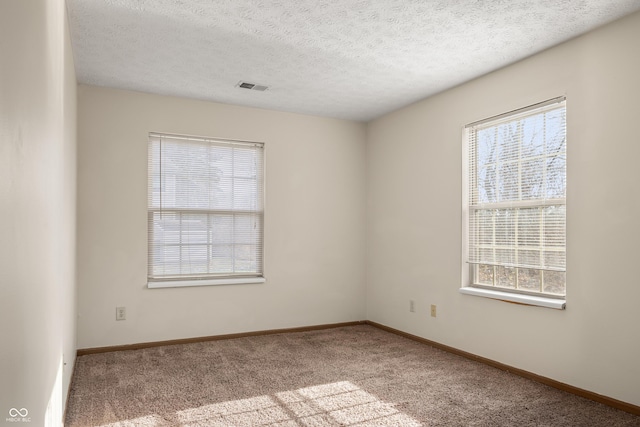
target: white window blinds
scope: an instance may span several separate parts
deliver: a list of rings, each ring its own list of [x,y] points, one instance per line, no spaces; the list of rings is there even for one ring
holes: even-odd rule
[[[264,144],[158,134],[153,133],[149,135],[148,188],[148,281],[189,280],[217,278],[261,277],[263,262],[263,152]]]
[[[566,111],[564,98],[559,98],[521,110],[467,126],[468,172],[468,262],[474,264],[565,272],[566,254],[566,206]]]

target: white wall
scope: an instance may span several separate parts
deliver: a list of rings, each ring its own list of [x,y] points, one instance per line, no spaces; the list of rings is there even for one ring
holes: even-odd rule
[[[78,348],[85,348],[352,321],[364,319],[365,165],[365,124],[359,123],[80,85],[78,100],[78,263],[79,303]],[[266,142],[265,275],[268,281],[264,284],[158,289],[146,289],[147,247],[147,141],[149,131],[196,135]],[[115,321],[115,306],[127,307],[127,321]]]
[[[640,35],[640,12],[523,61],[373,121],[368,125],[367,166],[368,200],[367,319],[623,401],[640,406],[640,341],[638,337],[640,289],[636,270],[640,232],[640,200],[638,196],[640,145],[636,123],[640,117],[640,57],[638,50]],[[460,294],[461,278],[461,132],[467,123],[566,94],[568,117],[568,214],[567,307],[565,311],[523,306]],[[429,317],[429,304],[437,304],[437,318]],[[416,299],[417,313],[409,313],[409,299]]]
[[[0,338],[0,424],[16,425],[6,421],[11,408],[26,408],[33,426],[60,425],[75,356],[75,247],[76,169],[75,156],[76,82],[63,0],[0,1],[0,4],[0,168]]]

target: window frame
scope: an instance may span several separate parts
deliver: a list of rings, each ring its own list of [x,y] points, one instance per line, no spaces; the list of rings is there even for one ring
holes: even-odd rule
[[[261,208],[255,212],[259,215],[260,229],[260,237],[256,240],[260,245],[259,254],[260,258],[258,263],[260,267],[256,273],[204,274],[177,274],[170,277],[154,277],[152,271],[152,259],[153,253],[152,249],[153,217],[154,213],[162,212],[162,207],[152,206],[152,198],[150,193],[153,187],[151,167],[150,163],[147,168],[147,256],[147,288],[164,288],[221,285],[254,284],[267,282],[264,275],[265,268],[264,261],[264,246],[265,212],[266,146],[265,142],[260,142],[196,136],[154,132],[148,132],[148,162],[152,162],[152,145],[163,138],[172,140],[192,141],[199,143],[210,143],[228,147],[239,146],[251,146],[258,147],[261,151],[261,162],[259,169],[261,176],[257,178],[259,183],[257,197]],[[205,213],[209,215],[225,212],[231,213],[235,212],[244,213],[246,209],[214,209],[210,207],[206,209],[196,209],[197,213]],[[169,207],[166,211],[181,214],[190,213],[189,208],[181,207]],[[211,230],[212,225],[208,225],[206,230]]]
[[[548,100],[484,119],[464,126],[462,134],[462,241],[461,278],[462,285],[459,291],[463,294],[483,297],[521,304],[545,307],[564,310],[566,306],[566,269],[565,273],[565,291],[564,295],[522,290],[496,286],[496,273],[498,266],[493,265],[493,285],[484,285],[476,282],[474,278],[477,274],[480,264],[473,264],[468,261],[470,246],[470,202],[469,198],[471,173],[470,156],[470,133],[477,127],[484,124],[506,122],[511,118],[515,118],[528,112],[556,104],[562,104],[566,110],[566,96],[561,96]],[[518,201],[508,204],[510,208],[517,209],[525,208],[529,205],[537,207],[545,206],[545,203],[540,203],[525,201]],[[550,205],[566,205],[566,190],[565,197]],[[544,273],[541,273],[541,291],[544,287]],[[566,254],[566,228],[564,229],[565,244],[564,248]],[[494,209],[499,209],[500,201],[494,204]],[[518,274],[517,268],[523,268],[514,266],[516,279]],[[565,135],[567,129],[565,124]]]

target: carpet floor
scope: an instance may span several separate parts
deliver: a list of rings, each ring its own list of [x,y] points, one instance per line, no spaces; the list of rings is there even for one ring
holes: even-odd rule
[[[270,426],[274,427],[331,426],[640,426],[640,417],[597,403],[366,325],[314,331],[251,337],[81,356],[77,360],[66,415],[65,427],[98,426],[186,426]]]

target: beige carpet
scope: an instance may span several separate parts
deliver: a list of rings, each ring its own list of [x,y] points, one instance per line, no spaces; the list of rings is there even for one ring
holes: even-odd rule
[[[78,358],[67,411],[66,427],[99,426],[415,426],[640,426],[639,417],[596,403],[374,328],[366,325],[309,332],[282,334],[82,356]]]

